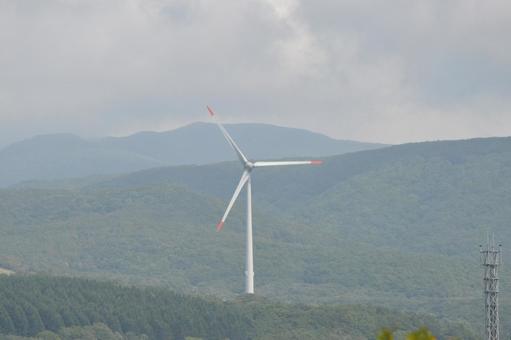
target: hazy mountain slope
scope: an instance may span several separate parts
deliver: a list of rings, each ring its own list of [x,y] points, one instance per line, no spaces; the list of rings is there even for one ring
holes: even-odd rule
[[[64,134],[41,136],[13,144],[0,151],[0,187],[23,181],[40,179],[46,180],[120,173],[166,165],[201,164],[234,159],[232,152],[215,124],[197,123],[171,131],[158,133],[154,132],[145,132],[122,138],[107,138],[96,140],[85,140],[76,136]],[[236,124],[227,127],[245,150],[248,156],[256,158],[273,158],[316,155],[332,155],[380,147],[383,145],[337,140],[310,131],[259,124]]]
[[[150,157],[105,146],[98,142],[84,140],[74,135],[61,134],[40,136],[14,144],[0,151],[0,186],[4,186],[27,180],[42,179],[59,179],[88,176],[94,174],[104,174],[128,172],[150,167],[166,165],[166,163]]]
[[[507,225],[511,219],[511,138],[489,138],[483,139],[409,144],[327,158],[323,167],[313,167],[264,169],[254,172],[254,201],[257,207],[288,214],[290,219],[310,228],[310,235],[321,238],[319,243],[333,248],[344,247],[346,242],[373,249],[390,249],[409,254],[440,254],[459,261],[474,281],[463,288],[463,279],[453,285],[461,289],[452,298],[461,301],[477,301],[480,295],[479,286],[478,246],[486,237],[486,232],[492,229],[505,244],[511,241],[511,232]],[[119,177],[98,185],[129,188],[160,183],[173,183],[225,199],[231,194],[240,172],[239,166],[236,162],[198,167],[159,168]],[[318,281],[332,282],[334,275],[328,269],[318,274]],[[432,266],[431,273],[435,280],[441,275]],[[511,279],[505,267],[502,274]],[[449,265],[442,260],[437,266]]]
[[[406,307],[477,321],[481,296],[478,246],[490,228],[504,244],[511,243],[511,232],[507,225],[511,218],[511,138],[488,139],[411,144],[349,154],[328,158],[323,166],[267,169],[254,173],[256,287],[259,294],[298,301],[322,301],[367,302],[396,307]],[[93,183],[79,189],[66,190],[34,189],[0,190],[0,264],[9,268],[114,277],[136,282],[167,284],[175,288],[224,295],[240,292],[243,286],[244,238],[242,219],[242,201],[237,204],[222,233],[214,233],[214,227],[225,207],[225,198],[231,194],[241,171],[238,163],[153,169]],[[504,315],[508,315],[510,273],[504,266],[502,283]]]
[[[196,123],[172,131],[159,133],[153,132],[145,132],[122,138],[107,138],[102,142],[106,145],[114,146],[127,151],[133,151],[159,159],[174,165],[181,164],[205,164],[237,159],[216,126],[209,123]],[[282,127],[266,124],[249,123],[251,124],[225,124],[227,129],[247,156],[252,159],[257,159],[291,157],[318,156],[333,155],[381,147],[385,145],[342,140],[336,140],[321,134],[301,129]]]
[[[406,168],[421,164],[427,173],[427,162],[443,162],[451,167],[437,170],[441,172],[430,173],[430,177],[442,176],[441,170],[452,171],[452,179],[460,178],[464,173],[456,173],[456,170],[463,170],[463,167],[480,162],[479,169],[472,169],[473,176],[480,176],[484,178],[487,171],[507,171],[511,152],[511,138],[487,138],[481,139],[431,142],[406,144],[330,157],[323,157],[324,164],[320,166],[303,166],[256,169],[253,173],[255,198],[262,200],[262,204],[269,202],[279,208],[288,209],[295,207],[300,209],[303,204],[316,200],[316,196],[325,193],[341,183],[367,173],[385,171],[390,166],[401,164]],[[230,197],[241,174],[241,165],[236,162],[197,166],[161,167],[119,176],[91,184],[92,187],[110,187],[123,188],[152,186],[161,183],[171,183],[186,187],[192,190],[223,198]],[[495,157],[498,164],[484,163],[487,159]],[[423,183],[434,185],[430,190],[435,191],[434,186],[439,183]],[[491,175],[499,177],[499,172]],[[506,180],[506,178],[497,178],[496,180]]]
[[[214,222],[223,210],[223,202],[168,186],[135,190],[101,190],[88,192],[39,190],[2,190],[0,196],[0,212],[3,217],[0,222],[1,246],[0,266],[21,270],[109,276],[138,282],[166,284],[181,290],[199,290],[225,295],[241,291],[243,286],[244,234],[240,208],[236,208],[223,233],[214,232]],[[439,294],[438,287],[454,292],[461,292],[454,283],[456,279],[470,286],[470,277],[458,270],[464,266],[459,261],[436,255],[420,257],[404,254],[397,250],[372,248],[361,244],[356,247],[340,239],[326,243],[320,229],[311,235],[310,228],[277,215],[267,215],[256,208],[256,270],[258,291],[267,295],[295,299],[310,290],[308,301],[351,299],[368,294],[373,298],[380,294],[405,297],[409,295],[434,296]],[[437,261],[445,261],[458,269],[450,273],[442,269],[448,279],[428,278],[431,282],[422,286],[423,293],[414,294],[417,284],[428,277],[420,273],[413,274],[396,271],[392,264],[398,259],[406,268],[423,267],[433,272]],[[356,264],[371,263],[368,269],[376,279],[368,281],[359,273]],[[390,275],[408,278],[399,283],[392,282]],[[336,297],[327,295],[335,292]],[[356,286],[356,292],[349,292]]]

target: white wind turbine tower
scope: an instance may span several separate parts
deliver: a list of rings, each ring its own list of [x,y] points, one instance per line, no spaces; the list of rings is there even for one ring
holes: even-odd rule
[[[298,165],[318,165],[323,163],[318,160],[296,161],[249,161],[223,126],[215,119],[216,123],[222,132],[227,141],[236,153],[244,168],[241,178],[222,218],[216,227],[217,231],[221,231],[225,221],[238,196],[245,185],[247,194],[246,219],[246,268],[245,275],[246,279],[245,290],[246,294],[254,294],[254,288],[253,253],[252,210],[251,173],[254,168],[275,166]],[[215,112],[207,105],[210,116],[215,118]]]

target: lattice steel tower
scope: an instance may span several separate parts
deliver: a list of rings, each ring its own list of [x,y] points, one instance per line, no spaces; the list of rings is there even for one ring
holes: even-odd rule
[[[502,263],[501,250],[501,245],[495,248],[494,236],[491,240],[488,238],[486,247],[480,246],[481,260],[484,270],[483,282],[484,286],[485,312],[485,340],[499,340],[499,322],[498,299],[499,287],[498,266]]]

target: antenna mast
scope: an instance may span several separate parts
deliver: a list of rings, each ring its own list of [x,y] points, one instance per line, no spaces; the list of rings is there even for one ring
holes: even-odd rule
[[[495,248],[495,242],[493,234],[491,241],[488,236],[486,247],[480,246],[481,260],[482,265],[484,268],[484,275],[483,280],[484,288],[483,292],[485,301],[485,340],[499,340],[499,323],[498,300],[499,286],[498,267],[502,264],[501,249],[501,245]]]

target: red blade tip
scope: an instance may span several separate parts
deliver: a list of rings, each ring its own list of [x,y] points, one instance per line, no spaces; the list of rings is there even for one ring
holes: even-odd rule
[[[210,116],[214,116],[215,114],[213,110],[208,106],[207,105],[207,109],[210,115]]]
[[[312,160],[311,163],[313,165],[320,165],[324,162],[321,160]]]
[[[225,223],[221,221],[217,224],[216,229],[218,232],[222,230],[224,224]]]

